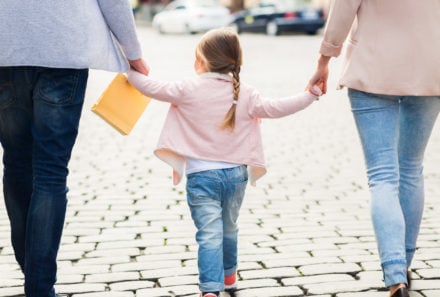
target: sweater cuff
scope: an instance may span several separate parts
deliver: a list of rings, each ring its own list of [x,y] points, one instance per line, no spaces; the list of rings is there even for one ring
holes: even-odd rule
[[[337,45],[330,43],[326,41],[322,41],[320,49],[319,53],[325,56],[338,57],[341,53],[343,45]]]

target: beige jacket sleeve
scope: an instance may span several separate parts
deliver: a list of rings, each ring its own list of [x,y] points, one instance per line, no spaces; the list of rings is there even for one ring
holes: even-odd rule
[[[355,20],[357,12],[361,4],[362,0],[333,0],[330,8],[329,17],[327,21],[323,41],[320,49],[320,53],[326,56],[338,57],[342,50],[343,44],[346,39]]]

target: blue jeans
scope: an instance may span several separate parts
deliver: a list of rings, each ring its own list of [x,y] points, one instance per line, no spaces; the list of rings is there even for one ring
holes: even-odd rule
[[[59,69],[36,67],[0,67],[0,141],[3,148],[3,186],[5,203],[11,226],[11,239],[16,258],[25,276],[25,292],[27,297],[55,297],[54,286],[56,280],[56,260],[64,223],[67,202],[66,195],[67,191],[66,180],[68,173],[67,166],[76,137],[87,83],[88,70]]]
[[[203,171],[190,174],[187,177],[187,184],[186,186],[188,203],[191,211],[191,215],[197,229],[196,240],[199,246],[198,253],[198,262],[200,289],[203,292],[215,292],[224,290],[224,276],[233,274],[236,270],[237,264],[237,237],[238,233],[237,220],[247,184],[248,179],[248,175],[246,166],[239,166],[233,168]]]
[[[402,283],[407,283],[406,272],[412,261],[414,254],[424,206],[424,189],[423,166],[424,152],[440,109],[440,96],[432,97],[410,96],[392,96],[372,94],[350,89],[349,94],[352,109],[363,148],[366,164],[369,187],[371,195],[371,214],[386,286]]]

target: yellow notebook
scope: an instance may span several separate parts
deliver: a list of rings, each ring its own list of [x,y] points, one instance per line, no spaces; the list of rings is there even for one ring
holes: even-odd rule
[[[125,75],[119,72],[102,94],[96,103],[92,106],[92,110],[122,134],[125,135],[129,134],[151,100],[142,94],[129,83]]]

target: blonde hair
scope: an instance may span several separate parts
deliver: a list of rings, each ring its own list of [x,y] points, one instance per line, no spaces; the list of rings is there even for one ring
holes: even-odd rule
[[[233,100],[234,100],[221,125],[222,129],[228,128],[233,130],[235,126],[235,120],[236,108],[239,96],[240,88],[240,79],[239,75],[242,63],[242,52],[237,33],[228,28],[221,28],[208,31],[202,38],[197,47],[196,54],[200,55],[204,61],[208,71],[226,74],[232,73],[233,93]]]

